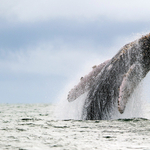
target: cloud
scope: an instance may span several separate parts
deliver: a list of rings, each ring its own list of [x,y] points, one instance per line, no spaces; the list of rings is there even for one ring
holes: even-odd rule
[[[68,91],[69,91],[68,87],[71,88],[79,82],[81,76],[88,74],[92,70],[92,66],[99,64],[114,56],[121,47],[128,42],[129,42],[135,38],[131,37],[129,38],[121,36],[123,37],[114,37],[115,42],[113,47],[108,47],[100,45],[96,46],[87,41],[76,46],[57,39],[57,40],[41,42],[41,43],[34,45],[20,48],[16,50],[8,49],[0,49],[0,74],[1,90],[0,94],[2,98],[2,102],[8,102],[19,103],[17,102],[26,103],[44,102],[48,103],[51,102],[58,101],[57,97],[63,90],[67,86]],[[66,85],[70,82],[69,86]]]
[[[57,75],[56,76],[60,75],[69,78],[74,76],[81,72],[82,74],[85,71],[89,72],[91,69],[93,65],[97,65],[114,56],[114,54],[118,52],[121,47],[129,42],[133,41],[141,36],[140,34],[138,35],[134,35],[133,33],[133,35],[129,37],[123,36],[117,36],[112,38],[113,42],[113,46],[107,46],[103,45],[100,44],[95,46],[95,43],[89,41],[70,44],[71,43],[66,43],[66,41],[56,39],[56,40],[45,41],[35,45],[29,45],[26,47],[22,47],[15,50],[2,48],[0,50],[0,72],[4,74],[4,73],[21,74],[30,74],[28,75],[36,74],[44,76],[53,75]],[[107,41],[108,39],[105,39],[108,43],[112,41]]]
[[[74,0],[69,1],[67,0],[41,0],[31,0],[33,1],[25,0],[27,1],[14,0],[13,2],[10,0],[6,0],[2,2],[1,1],[0,10],[0,16],[5,19],[7,19],[11,21],[30,22],[34,22],[39,21],[48,20],[56,18],[70,19],[72,18],[81,20],[81,21],[86,19],[89,20],[96,20],[102,18],[107,18],[112,20],[121,21],[139,21],[143,20],[144,21],[148,21],[149,19],[148,20],[150,13],[149,8],[150,2],[147,0],[144,1],[140,0],[134,0],[130,1],[130,0],[123,1],[115,0],[107,2],[103,0],[84,0],[80,1]]]
[[[123,45],[134,40],[133,36],[137,33],[149,30],[149,17],[150,13],[149,8],[150,2],[147,0],[143,1],[139,0],[133,0],[132,2],[128,0],[123,2],[118,0],[111,1],[97,0],[83,0],[79,1],[75,0],[41,0],[24,1],[16,0],[6,0],[1,2],[0,9],[0,62],[1,98],[9,102],[11,98],[15,102],[20,100],[24,101],[42,101],[45,95],[52,101],[65,86],[70,81],[75,80],[79,81],[80,77],[88,73],[92,70],[92,66],[100,63],[114,56]]]
[[[69,77],[72,73],[77,71],[77,72],[87,64],[95,65],[94,64],[98,61],[101,56],[97,56],[97,53],[93,52],[93,47],[88,47],[89,45],[81,49],[82,48],[75,48],[71,47],[68,45],[63,44],[55,48],[55,44],[51,43],[42,43],[44,44],[37,45],[34,47],[30,47],[26,49],[22,49],[14,52],[15,51],[7,51],[1,50],[0,69],[2,74],[3,73],[11,73],[26,74],[53,75],[58,75],[65,76]]]
[[[35,23],[24,23],[12,24],[6,21],[7,22],[2,22],[0,25],[0,49],[10,49],[14,50],[31,46],[34,46],[42,42],[50,42],[55,40],[55,45],[59,45],[59,42],[67,43],[68,45],[72,45],[72,47],[78,47],[78,45],[86,45],[86,43],[90,44],[96,47],[101,46],[107,47],[111,47],[114,43],[114,40],[118,37],[125,36],[129,36],[135,33],[140,33],[149,29],[150,23],[136,22],[131,22],[125,23],[112,21],[108,20],[102,21],[86,21],[82,22],[75,20],[62,20],[57,19],[55,20],[47,21]]]
[[[74,48],[71,46],[64,43],[56,47],[55,43],[43,43],[24,49],[20,49],[15,51],[9,50],[0,50],[0,75],[1,91],[0,89],[1,100],[0,102],[9,103],[39,103],[43,102],[47,103],[51,102],[58,101],[57,97],[59,94],[65,87],[69,81],[79,81],[80,77],[86,74],[92,70],[92,66],[99,63],[104,61],[106,59],[101,56],[94,52],[93,53],[93,48],[88,45],[82,49],[78,48]]]

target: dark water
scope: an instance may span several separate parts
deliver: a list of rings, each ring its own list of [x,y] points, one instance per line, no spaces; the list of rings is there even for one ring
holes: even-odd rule
[[[54,114],[55,107],[54,105],[42,104],[24,105],[26,104],[15,105],[1,104],[0,107],[0,150],[49,150],[53,149],[60,150],[89,150],[93,149],[116,150],[132,149],[149,150],[150,148],[150,121],[148,118],[149,115],[150,117],[149,106],[147,106],[147,110],[144,118],[138,118],[120,119],[105,121],[104,120],[98,121],[91,121],[69,120],[56,120],[55,113]]]

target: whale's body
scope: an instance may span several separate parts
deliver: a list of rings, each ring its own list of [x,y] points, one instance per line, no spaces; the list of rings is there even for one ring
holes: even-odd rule
[[[149,34],[139,39],[126,45],[110,60],[107,61],[100,65],[93,68],[93,71],[81,79],[80,83],[72,89],[69,93],[68,97],[68,101],[72,101],[76,99],[81,95],[86,92],[88,92],[83,108],[82,119],[95,120],[110,119],[114,110],[114,109],[118,109],[120,113],[123,113],[127,102],[134,90],[140,82],[146,75],[150,69],[150,34]]]

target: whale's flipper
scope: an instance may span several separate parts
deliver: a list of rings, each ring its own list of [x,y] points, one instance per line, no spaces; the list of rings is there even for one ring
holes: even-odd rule
[[[141,80],[142,79],[140,67],[139,65],[133,64],[129,69],[127,73],[124,75],[123,80],[120,87],[119,92],[118,105],[118,109],[121,114],[124,112],[126,105],[127,102],[130,96],[133,92],[135,88]]]
[[[87,75],[83,77],[82,76],[78,85],[77,85],[72,89],[71,90],[68,95],[67,101],[68,100],[70,102],[75,100],[80,96],[86,92],[90,90],[90,88],[95,82],[97,75],[101,72],[105,65],[106,66],[110,60],[108,60],[103,63],[97,66],[94,66],[92,71]]]

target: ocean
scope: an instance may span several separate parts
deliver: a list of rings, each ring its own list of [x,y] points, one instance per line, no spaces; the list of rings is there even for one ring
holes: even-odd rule
[[[110,120],[95,120],[93,121],[89,120],[65,119],[58,119],[57,116],[56,109],[63,113],[63,106],[61,110],[57,105],[51,104],[0,104],[0,150],[96,150],[124,150],[126,149],[131,150],[135,149],[144,150],[150,150],[150,104],[148,103],[143,107],[142,117],[134,117],[118,118]]]

